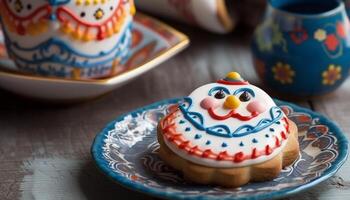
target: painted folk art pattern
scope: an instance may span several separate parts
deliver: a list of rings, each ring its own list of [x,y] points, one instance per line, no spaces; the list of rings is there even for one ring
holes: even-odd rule
[[[207,30],[217,33],[226,33],[231,31],[234,27],[236,20],[234,16],[230,16],[231,11],[229,6],[227,6],[227,1],[221,0],[147,0],[149,1],[141,0],[135,0],[136,4],[139,9],[144,10],[149,12],[181,21],[186,22],[190,24],[199,26]]]
[[[162,24],[144,15],[136,14],[134,17],[130,55],[126,61],[123,68],[115,69],[115,73],[119,74],[137,67],[144,63],[151,58],[160,54],[171,46],[177,45],[180,41],[180,38],[170,30],[168,29]],[[3,33],[0,28],[0,64],[3,69],[12,70],[17,70],[15,65],[13,63],[8,57],[6,50],[5,39]]]
[[[194,185],[184,180],[179,173],[167,165],[158,157],[157,152],[159,145],[156,138],[156,128],[159,120],[171,111],[168,110],[180,100],[174,99],[158,103],[131,113],[118,119],[110,124],[95,140],[92,150],[93,156],[96,161],[98,166],[107,174],[115,180],[127,186],[147,193],[164,197],[181,199],[185,198],[194,199],[205,196],[206,199],[221,199],[230,198],[237,199],[251,197],[271,198],[280,196],[287,192],[294,192],[299,186],[307,187],[328,176],[331,171],[340,166],[339,163],[343,163],[347,153],[347,144],[334,125],[330,124],[322,117],[312,114],[307,111],[280,101],[276,102],[288,117],[296,123],[299,129],[300,157],[293,165],[284,169],[278,178],[270,182],[258,183],[252,183],[236,189],[227,189],[216,187]]]
[[[113,0],[61,0],[49,1],[45,0],[35,1],[11,0],[5,0],[0,2],[0,15],[6,42],[6,48],[10,56],[16,63],[19,70],[24,72],[37,74],[45,76],[52,76],[79,79],[88,78],[94,78],[104,76],[113,75],[118,68],[123,65],[128,57],[132,34],[132,17],[135,12],[133,1]]]
[[[271,87],[280,92],[287,91],[291,94],[303,96],[324,94],[332,91],[338,87],[348,77],[350,58],[348,55],[350,52],[350,26],[342,3],[332,14],[328,15],[311,16],[305,15],[299,16],[298,14],[278,12],[271,4],[267,12],[267,16],[264,21],[256,30],[252,46],[252,50],[255,62],[255,66],[260,77]]]

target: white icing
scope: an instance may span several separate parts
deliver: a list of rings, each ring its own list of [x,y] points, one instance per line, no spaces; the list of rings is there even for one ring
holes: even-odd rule
[[[247,125],[256,126],[260,120],[267,118],[268,120],[270,117],[270,109],[276,106],[273,100],[262,90],[252,85],[226,85],[215,83],[211,83],[201,87],[192,92],[189,96],[193,102],[188,111],[201,113],[204,119],[204,126],[209,127],[217,125],[225,125],[229,127],[232,132],[242,125]],[[189,140],[192,146],[198,146],[199,149],[203,150],[210,149],[213,153],[218,154],[226,150],[229,155],[233,155],[239,152],[242,152],[246,155],[251,155],[254,148],[255,148],[259,151],[264,151],[266,146],[275,147],[276,137],[282,142],[282,145],[274,150],[270,155],[263,155],[254,159],[248,159],[241,162],[225,161],[219,161],[214,159],[204,158],[195,155],[191,155],[187,152],[178,148],[174,143],[170,142],[165,139],[165,142],[170,149],[178,155],[185,159],[193,162],[199,164],[212,167],[224,167],[222,168],[238,167],[261,163],[266,161],[276,156],[283,148],[286,142],[280,135],[281,131],[285,131],[285,121],[281,119],[286,116],[282,113],[282,118],[279,120],[280,124],[274,123],[270,124],[268,127],[257,132],[240,137],[231,137],[233,138],[222,137],[210,134],[204,131],[199,130],[194,126],[184,117],[183,113],[179,111],[176,115],[175,121],[176,127],[176,132],[182,133],[185,140]],[[252,97],[250,101],[247,102],[242,102],[238,109],[235,110],[242,115],[250,115],[250,112],[246,108],[251,101],[260,101],[266,106],[267,110],[249,121],[242,121],[238,119],[232,118],[224,120],[215,120],[209,115],[207,110],[203,109],[200,105],[200,102],[205,98],[209,96],[208,93],[210,89],[217,86],[226,87],[232,95],[237,89],[242,88],[242,87],[251,89],[255,92],[255,97]],[[230,111],[222,106],[226,98],[218,100],[220,101],[220,106],[213,111],[221,115],[227,114]],[[195,138],[196,134],[202,135],[200,139]],[[227,144],[227,147],[222,147],[223,142]],[[255,143],[253,142],[253,138],[258,141]],[[241,141],[245,146],[240,146]],[[190,129],[190,131],[186,131],[186,127]],[[209,140],[211,144],[205,144]],[[180,121],[185,121],[185,123],[180,123]],[[271,127],[275,131],[270,131]],[[235,96],[239,97],[240,93]],[[269,138],[265,136],[269,134]]]

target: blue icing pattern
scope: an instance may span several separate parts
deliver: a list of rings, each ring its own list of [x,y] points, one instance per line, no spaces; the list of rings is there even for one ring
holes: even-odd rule
[[[215,86],[217,87],[213,87],[213,88],[209,90],[208,95],[211,96],[213,95],[213,93],[221,90],[227,94],[230,94],[229,90],[225,87],[221,86]]]
[[[88,68],[110,64],[114,60],[119,57],[124,53],[121,48],[123,46],[129,46],[131,41],[129,40],[131,36],[132,23],[129,22],[128,26],[120,39],[122,41],[117,43],[114,47],[107,51],[102,51],[99,53],[94,55],[92,54],[86,54],[75,50],[67,44],[61,40],[54,38],[52,38],[34,47],[28,48],[21,47],[17,42],[10,41],[6,36],[6,48],[11,56],[16,58],[16,60],[27,64],[38,65],[48,63],[59,63],[63,65],[76,67],[81,68]],[[32,59],[23,58],[16,54],[16,51],[30,52],[37,51],[33,54]],[[58,48],[60,52],[57,54],[50,53],[50,51],[53,47]],[[86,60],[81,61],[77,61],[77,58],[82,58]],[[98,59],[94,62],[88,62],[92,59]],[[6,31],[2,31],[6,35]]]
[[[233,94],[234,95],[236,95],[243,92],[247,92],[250,93],[254,98],[255,96],[255,94],[253,90],[249,88],[240,88],[236,90]]]
[[[282,110],[276,106],[271,108],[269,112],[270,112],[270,118],[261,119],[255,126],[247,125],[242,125],[232,132],[231,131],[228,126],[224,125],[217,125],[210,127],[206,127],[204,124],[204,120],[203,115],[197,112],[193,112],[189,111],[192,104],[192,99],[188,97],[185,98],[185,103],[179,106],[180,110],[184,116],[193,126],[199,130],[204,131],[209,134],[220,137],[230,138],[241,137],[252,134],[256,133],[268,127],[272,124],[278,122],[282,118],[283,114]],[[195,120],[193,116],[198,116]]]
[[[55,6],[56,6],[69,3],[71,1],[69,0],[46,0],[48,1],[50,5]]]
[[[195,139],[200,139],[202,136],[203,135],[197,134],[195,135]]]

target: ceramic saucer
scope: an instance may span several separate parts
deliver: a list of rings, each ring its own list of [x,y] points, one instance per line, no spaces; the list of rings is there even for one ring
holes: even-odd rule
[[[65,100],[80,100],[94,98],[109,92],[114,89],[144,73],[152,69],[161,63],[170,58],[185,48],[189,43],[188,37],[167,25],[159,21],[145,15],[138,13],[135,17],[133,35],[133,41],[131,55],[126,65],[126,70],[113,77],[102,79],[84,81],[80,80],[72,80],[55,78],[51,78],[22,74],[16,71],[15,64],[7,57],[5,48],[3,35],[0,30],[0,87],[23,96],[40,99],[60,101]]]
[[[333,122],[321,115],[310,110],[283,101],[275,100],[277,105],[281,107],[288,117],[296,123],[299,130],[300,158],[287,168],[283,169],[279,177],[270,182],[251,183],[241,187],[233,189],[196,185],[186,182],[181,175],[158,158],[157,151],[159,147],[156,137],[156,129],[158,121],[168,113],[169,106],[179,103],[183,99],[169,99],[141,108],[121,116],[111,123],[96,137],[92,147],[92,155],[95,162],[102,172],[118,183],[134,190],[162,198],[194,200],[199,199],[203,200],[226,199],[268,199],[279,198],[299,192],[311,187],[325,180],[335,174],[345,161],[348,155],[348,141],[342,132]]]

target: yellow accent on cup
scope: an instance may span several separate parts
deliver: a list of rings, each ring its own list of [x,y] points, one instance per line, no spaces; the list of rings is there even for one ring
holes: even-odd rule
[[[135,8],[134,0],[130,0],[130,13],[131,15],[135,15],[136,11],[136,6]]]
[[[241,77],[239,73],[235,72],[232,72],[228,73],[226,77],[230,79],[240,79]]]

